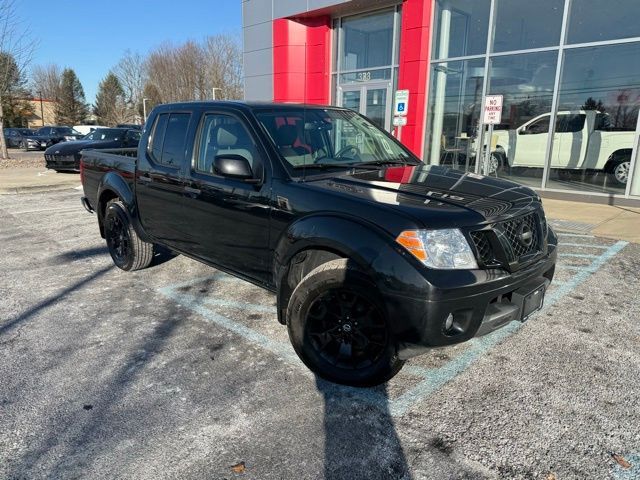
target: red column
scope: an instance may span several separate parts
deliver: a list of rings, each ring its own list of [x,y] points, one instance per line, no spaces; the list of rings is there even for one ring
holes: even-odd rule
[[[398,89],[402,90],[406,89],[410,92],[407,124],[402,130],[402,142],[418,156],[422,156],[425,127],[425,114],[427,95],[426,87],[429,70],[429,59],[431,35],[431,23],[433,0],[405,0],[402,9],[402,22],[400,46]]]
[[[273,39],[274,51],[273,55],[274,87],[273,97],[275,102],[298,102],[320,104],[329,104],[330,95],[331,41],[331,18],[326,16],[298,19],[276,19],[273,23]]]

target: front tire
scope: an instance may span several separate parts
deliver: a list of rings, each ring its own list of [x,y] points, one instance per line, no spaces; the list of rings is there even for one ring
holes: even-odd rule
[[[374,386],[383,383],[397,374],[405,363],[398,358],[395,344],[385,310],[375,294],[375,288],[363,272],[351,265],[348,259],[336,259],[320,265],[304,277],[293,292],[287,308],[287,323],[290,340],[296,352],[305,365],[320,377],[333,382],[358,387]]]
[[[115,199],[110,201],[107,205],[104,218],[104,230],[109,252],[115,265],[121,269],[127,271],[133,271],[145,268],[150,264],[153,258],[153,244],[144,241],[140,239],[132,225],[126,207],[120,199]]]

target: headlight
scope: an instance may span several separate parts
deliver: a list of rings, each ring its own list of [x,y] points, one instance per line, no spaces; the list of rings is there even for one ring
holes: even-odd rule
[[[470,246],[464,236],[459,229],[443,229],[439,230],[411,230],[403,231],[395,240],[428,267],[435,269],[477,269],[478,265]]]

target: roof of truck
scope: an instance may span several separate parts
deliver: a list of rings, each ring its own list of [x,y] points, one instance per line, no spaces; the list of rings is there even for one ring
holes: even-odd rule
[[[271,102],[259,101],[220,100],[213,101],[201,101],[187,102],[171,103],[158,105],[158,108],[162,107],[183,108],[194,107],[231,106],[246,109],[261,109],[265,108],[292,109],[308,108],[310,109],[325,108],[340,109],[343,107],[337,107],[329,105],[310,104],[298,103]]]

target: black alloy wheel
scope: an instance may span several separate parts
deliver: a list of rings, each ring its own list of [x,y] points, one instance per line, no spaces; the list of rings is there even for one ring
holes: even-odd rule
[[[127,271],[131,271],[145,268],[151,264],[153,257],[153,252],[154,248],[153,244],[143,241],[138,235],[133,227],[125,205],[121,200],[113,199],[107,205],[103,222],[105,237],[109,252],[115,265],[121,269]]]
[[[288,302],[286,320],[290,340],[296,352],[305,365],[320,377],[333,382],[358,387],[375,386],[387,381],[398,373],[404,364],[397,354],[397,345],[390,329],[388,317],[374,285],[368,276],[348,259],[340,258],[323,263],[309,272],[296,286]]]
[[[119,214],[106,215],[105,224],[105,234],[108,247],[114,262],[118,267],[123,268],[129,263],[131,255],[131,239],[129,234],[128,221]]]
[[[385,319],[378,307],[358,293],[346,288],[329,290],[317,298],[312,304],[308,312],[307,329],[307,335],[312,346],[324,360],[338,368],[355,369],[371,367],[385,354],[388,342],[388,334]]]

